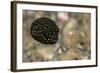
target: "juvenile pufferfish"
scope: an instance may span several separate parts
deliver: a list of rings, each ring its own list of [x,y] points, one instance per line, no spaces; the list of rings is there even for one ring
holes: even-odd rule
[[[58,27],[54,21],[50,19],[45,17],[40,17],[42,18],[36,18],[38,19],[34,20],[31,26],[31,34],[33,38],[34,39],[39,42],[43,44],[55,44],[57,42],[58,38],[58,34],[59,30]]]

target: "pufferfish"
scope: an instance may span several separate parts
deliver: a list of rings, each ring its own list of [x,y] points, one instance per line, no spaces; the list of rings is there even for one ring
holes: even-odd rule
[[[43,44],[50,44],[48,45],[55,44],[57,42],[58,38],[59,29],[55,22],[49,18],[43,17],[39,17],[41,18],[38,18],[33,21],[30,29],[31,29],[31,35],[33,38],[34,39],[39,42]]]

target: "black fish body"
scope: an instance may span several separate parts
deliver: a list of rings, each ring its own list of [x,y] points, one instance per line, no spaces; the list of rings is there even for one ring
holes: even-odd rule
[[[31,34],[33,38],[34,39],[39,42],[43,44],[50,44],[48,45],[52,44],[55,44],[57,42],[58,38],[58,34],[59,30],[56,24],[53,20],[52,20],[48,18],[43,17],[39,18],[33,21],[33,22],[31,26]]]

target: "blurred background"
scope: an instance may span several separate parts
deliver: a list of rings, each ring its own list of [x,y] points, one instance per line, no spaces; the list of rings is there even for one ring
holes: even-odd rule
[[[49,61],[55,61],[72,60],[77,60],[90,59],[91,57],[91,33],[90,29],[91,25],[90,26],[91,22],[90,24],[91,17],[90,13],[84,13],[68,12],[59,12],[45,11],[41,11],[27,10],[23,10],[23,62],[32,62]],[[36,19],[41,17],[46,17],[51,19],[56,22],[56,24],[59,28],[59,33],[58,38],[59,36],[57,43],[52,45],[48,45],[42,44],[37,41],[33,39],[30,33],[30,29],[32,22]]]

